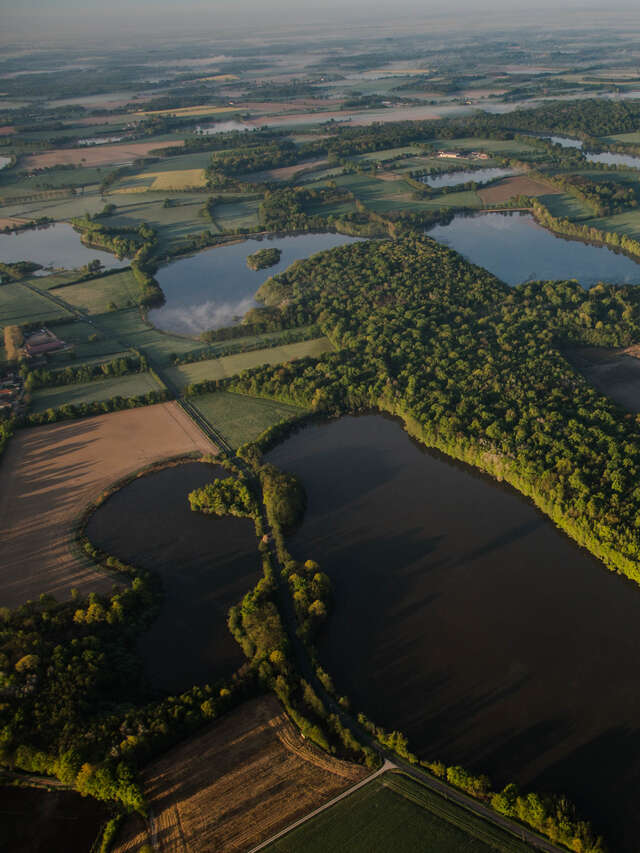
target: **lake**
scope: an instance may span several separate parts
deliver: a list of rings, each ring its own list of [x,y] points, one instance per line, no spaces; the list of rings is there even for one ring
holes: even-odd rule
[[[31,261],[48,268],[76,269],[94,260],[99,259],[105,268],[127,267],[131,261],[125,259],[121,260],[109,252],[85,246],[82,242],[79,233],[75,231],[71,225],[63,223],[7,234],[0,234],[0,262],[13,263],[20,261]]]
[[[229,632],[226,623],[229,608],[240,600],[262,575],[253,522],[247,519],[208,516],[190,511],[187,494],[216,478],[230,476],[221,466],[193,462],[167,468],[136,479],[117,492],[92,515],[87,527],[87,536],[98,547],[133,565],[158,572],[162,578],[165,594],[160,614],[149,631],[142,635],[138,647],[152,686],[171,691],[180,691],[198,683],[212,683],[233,673],[245,660],[242,651]]]
[[[340,234],[319,233],[282,237],[253,238],[229,245],[211,248],[174,262],[158,270],[155,276],[167,300],[162,307],[149,311],[148,318],[157,327],[163,330],[184,335],[196,336],[204,331],[234,324],[250,309],[258,305],[254,298],[256,291],[267,278],[286,269],[293,262],[321,251],[352,242],[359,239]],[[262,248],[279,248],[282,253],[279,263],[267,269],[255,271],[246,266],[247,256]]]
[[[425,177],[420,179],[426,184],[434,188],[449,186],[454,186],[472,181],[478,184],[483,184],[499,178],[507,177],[519,174],[513,169],[497,168],[492,168],[458,171]]]
[[[91,797],[84,797],[73,791],[47,791],[42,789],[6,786],[0,788],[0,850],[15,853],[88,853],[96,839],[101,826],[110,817],[109,808]]]
[[[10,161],[11,163],[11,158],[9,157],[4,156],[0,156],[0,169],[2,169],[9,165]]]
[[[591,162],[615,166],[619,165],[633,168],[640,169],[640,157],[612,152],[593,153],[586,151],[584,153],[587,160]],[[580,140],[562,136],[545,136],[544,138],[563,147],[583,148],[583,142]]]
[[[448,225],[436,225],[428,230],[428,236],[456,250],[468,260],[487,269],[506,283],[513,285],[532,280],[576,279],[585,287],[590,287],[601,281],[613,283],[640,283],[640,265],[630,258],[605,246],[594,246],[557,236],[538,225],[531,213],[485,213],[468,216],[458,214]]]
[[[268,461],[299,476],[305,487],[309,504],[303,524],[288,543],[297,559],[316,559],[333,580],[334,598],[331,615],[318,643],[321,662],[355,708],[387,728],[406,732],[417,754],[489,773],[497,786],[511,780],[538,790],[565,792],[610,840],[610,850],[636,852],[640,829],[636,790],[640,779],[640,590],[630,582],[608,572],[599,561],[573,543],[516,491],[413,442],[396,421],[376,414],[307,427],[267,454]]]

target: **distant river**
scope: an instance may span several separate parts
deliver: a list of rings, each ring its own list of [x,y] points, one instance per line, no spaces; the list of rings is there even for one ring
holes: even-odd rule
[[[447,225],[436,225],[427,232],[430,237],[456,250],[471,262],[487,269],[506,283],[513,285],[532,280],[561,279],[576,279],[587,289],[601,281],[613,283],[640,283],[640,265],[630,258],[607,247],[593,246],[559,237],[538,225],[530,213],[483,213],[470,216],[458,215]]]
[[[155,276],[166,297],[165,305],[149,312],[149,320],[160,329],[184,335],[197,335],[204,331],[231,325],[238,320],[250,309],[258,305],[254,298],[256,292],[264,281],[272,275],[283,271],[296,260],[307,258],[312,254],[358,240],[341,234],[320,233],[294,236],[244,240],[235,244],[208,249],[186,258],[178,260],[159,270]],[[246,266],[247,256],[262,248],[279,248],[282,254],[279,263],[269,268],[255,271]]]

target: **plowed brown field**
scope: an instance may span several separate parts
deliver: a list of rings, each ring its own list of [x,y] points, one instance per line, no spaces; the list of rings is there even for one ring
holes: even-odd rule
[[[46,168],[63,165],[71,165],[98,166],[113,164],[124,164],[145,156],[154,150],[179,145],[181,140],[160,142],[140,142],[112,144],[107,144],[74,148],[62,148],[27,156],[23,161],[22,166],[27,169]]]
[[[235,853],[248,850],[361,780],[366,774],[363,768],[331,758],[301,738],[274,697],[264,697],[249,702],[214,725],[205,733],[176,748],[148,767],[144,774],[146,794],[150,804],[151,818],[147,830],[142,829],[139,822],[126,825],[113,853],[138,853],[145,843],[152,841],[155,850],[164,853]]]
[[[500,203],[519,195],[534,196],[558,193],[559,191],[552,186],[525,176],[515,176],[504,180],[485,189],[479,189],[476,191],[485,205]]]
[[[15,607],[45,591],[61,599],[69,596],[71,587],[77,587],[83,595],[93,590],[108,592],[114,580],[97,569],[73,549],[73,525],[88,503],[115,481],[156,461],[194,452],[212,453],[216,450],[174,402],[78,420],[21,430],[11,439],[0,467],[0,605]]]

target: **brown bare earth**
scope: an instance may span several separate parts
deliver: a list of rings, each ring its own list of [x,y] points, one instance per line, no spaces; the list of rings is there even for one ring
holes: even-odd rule
[[[545,183],[530,178],[526,176],[514,176],[516,177],[507,178],[500,182],[484,189],[479,189],[476,191],[485,205],[500,203],[519,195],[535,196],[556,193],[560,191]]]
[[[148,767],[144,773],[145,790],[150,806],[150,826],[143,830],[139,822],[126,825],[113,853],[136,853],[151,839],[157,853],[239,853],[250,849],[361,780],[367,774],[363,768],[330,757],[302,739],[274,697],[264,697],[250,701],[215,724],[205,733],[179,746]]]
[[[181,140],[160,142],[138,142],[107,145],[88,146],[75,148],[56,149],[24,158],[23,165],[25,169],[47,168],[55,166],[71,164],[75,165],[98,166],[112,164],[128,163],[145,156],[153,150],[179,145]]]
[[[3,229],[7,227],[12,228],[17,225],[24,224],[27,220],[23,218],[9,217],[0,217],[0,229]]]
[[[91,591],[110,591],[113,580],[90,563],[73,548],[73,525],[87,505],[107,487],[126,475],[157,461],[193,452],[211,453],[216,450],[174,402],[78,420],[21,430],[12,438],[2,460],[0,473],[0,605],[15,607],[45,591],[61,599],[69,596],[71,587],[77,587],[83,595]]]

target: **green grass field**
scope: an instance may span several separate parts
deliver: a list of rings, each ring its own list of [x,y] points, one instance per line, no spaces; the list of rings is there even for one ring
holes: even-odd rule
[[[201,349],[205,346],[201,342],[159,331],[143,321],[137,308],[103,314],[96,316],[96,323],[108,335],[115,337],[125,345],[140,349],[153,361],[157,362],[161,365],[166,365],[170,363],[170,355],[175,354],[182,354]]]
[[[115,204],[117,209],[112,215],[101,220],[108,226],[136,228],[145,222],[157,229],[161,241],[166,244],[178,241],[190,234],[199,233],[209,228],[209,222],[200,214],[207,197],[205,194],[183,192],[174,197],[168,192],[148,192],[138,193],[111,193],[108,197],[109,203]],[[173,205],[165,208],[162,204],[168,195],[175,201]]]
[[[12,283],[0,286],[0,329],[7,325],[22,324],[40,321],[45,321],[65,316],[69,313],[45,297],[30,290],[25,286],[19,283]]]
[[[616,134],[606,137],[600,137],[602,143],[610,142],[626,144],[640,144],[640,131],[635,131],[633,132]]]
[[[37,414],[50,408],[57,408],[67,404],[75,404],[106,400],[116,396],[120,396],[126,398],[140,395],[152,390],[159,390],[161,387],[148,372],[120,377],[103,379],[92,382],[40,389],[33,392],[31,410]]]
[[[140,295],[140,288],[129,268],[119,272],[56,289],[55,295],[74,306],[90,314],[98,314],[113,310],[137,305]]]
[[[259,229],[258,209],[260,202],[260,198],[248,198],[246,199],[219,204],[215,206],[213,216],[215,221],[222,230],[233,230],[237,228],[244,228],[255,230]]]
[[[64,198],[50,199],[43,199],[31,202],[25,202],[5,200],[0,207],[0,217],[9,217],[14,216],[29,219],[46,216],[58,221],[67,220],[73,217],[79,217],[100,212],[104,207],[105,202],[97,192],[91,191],[83,195],[69,196]],[[0,191],[0,199],[3,195]]]
[[[74,347],[73,353],[64,352],[51,354],[49,357],[54,367],[62,366],[74,363],[84,363],[85,361],[108,360],[126,351],[111,335],[104,335],[89,323],[77,320],[66,323],[57,325],[53,328],[59,338]]]
[[[225,392],[216,392],[191,398],[192,402],[210,424],[220,431],[232,447],[236,448],[243,444],[256,438],[265,430],[275,424],[301,414],[304,410],[293,406],[259,398]]]
[[[352,159],[356,161],[381,161],[390,159],[408,154],[420,154],[422,150],[419,147],[412,145],[387,149],[354,156]]]
[[[565,217],[575,221],[587,219],[593,216],[593,210],[584,202],[568,193],[560,193],[556,194],[548,194],[540,196],[540,200],[549,210],[553,216],[561,218]]]
[[[328,338],[323,337],[290,344],[284,344],[280,346],[240,353],[213,359],[167,368],[166,373],[171,382],[181,389],[188,384],[208,380],[222,379],[239,373],[244,370],[264,364],[278,364],[306,356],[316,357],[332,349]]]
[[[625,234],[636,239],[640,239],[640,209],[626,211],[606,217],[598,218],[594,218],[586,221],[585,224],[607,231],[614,231],[621,234]]]
[[[474,191],[464,191],[439,195],[429,199],[413,199],[413,188],[402,179],[394,180],[383,180],[367,175],[345,175],[336,179],[336,184],[353,192],[357,198],[365,204],[367,208],[380,213],[396,210],[414,210],[437,209],[451,207],[466,207],[479,210],[483,205],[479,197]]]
[[[467,151],[478,150],[496,154],[525,153],[535,152],[537,150],[532,146],[512,140],[503,140],[480,138],[455,138],[451,139],[436,140],[432,143],[435,150],[460,151]]]
[[[411,778],[392,772],[378,778],[267,847],[268,853],[327,853],[416,853],[420,851],[431,853],[530,853],[531,848],[514,837],[434,794]]]

